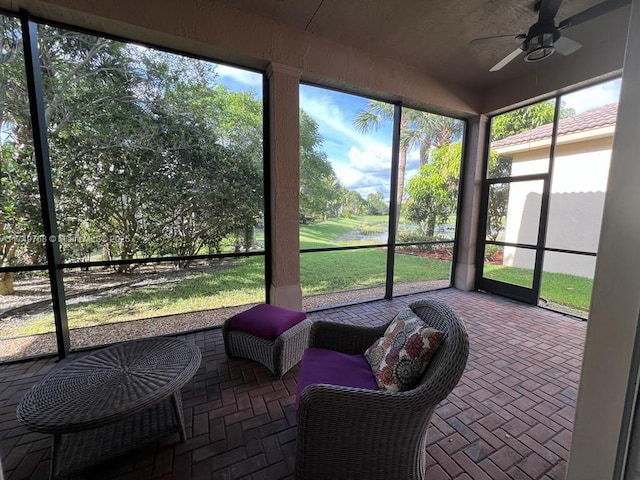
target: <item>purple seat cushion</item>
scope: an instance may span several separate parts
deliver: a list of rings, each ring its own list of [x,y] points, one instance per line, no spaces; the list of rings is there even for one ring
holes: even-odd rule
[[[297,324],[306,318],[306,313],[287,309],[267,304],[261,304],[253,307],[232,317],[230,323],[232,329],[238,330],[269,340],[274,340],[285,331]]]
[[[297,409],[300,396],[305,387],[312,384],[326,384],[361,388],[371,390],[378,390],[377,382],[369,364],[363,355],[352,355],[319,348],[307,348],[302,359],[296,393],[296,409]]]

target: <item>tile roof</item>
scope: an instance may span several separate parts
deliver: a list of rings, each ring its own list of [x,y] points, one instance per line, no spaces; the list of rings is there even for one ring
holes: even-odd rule
[[[615,125],[616,121],[618,103],[611,103],[600,107],[589,110],[576,115],[560,119],[558,126],[558,135],[565,135]],[[527,143],[550,138],[552,133],[553,124],[549,123],[521,133],[496,141],[491,144],[491,148],[493,149]]]

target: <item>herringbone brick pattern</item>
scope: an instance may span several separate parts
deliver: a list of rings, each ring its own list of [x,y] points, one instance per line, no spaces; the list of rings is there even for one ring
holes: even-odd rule
[[[448,289],[434,292],[313,313],[309,317],[373,325],[387,321],[403,306],[425,296],[439,298],[449,303],[464,320],[470,335],[471,351],[467,368],[461,381],[449,398],[438,408],[430,426],[426,454],[427,480],[536,479],[563,480],[568,455],[586,324],[559,314],[488,295]],[[198,373],[182,390],[188,440],[180,445],[177,434],[88,472],[84,479],[284,479],[293,477],[296,428],[293,403],[298,370],[297,366],[281,379],[274,378],[265,367],[250,361],[226,359],[220,328],[182,335],[187,341],[196,343],[202,349],[203,359]],[[55,359],[42,359],[0,366],[0,453],[8,480],[48,479],[51,439],[45,435],[28,432],[15,419],[16,406],[26,391],[53,367]]]

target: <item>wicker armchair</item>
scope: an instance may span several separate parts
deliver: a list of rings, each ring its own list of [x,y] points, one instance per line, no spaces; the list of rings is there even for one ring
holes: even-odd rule
[[[427,324],[445,332],[444,339],[417,387],[409,391],[394,393],[320,384],[310,385],[303,390],[299,400],[295,473],[298,480],[332,479],[403,480],[423,479],[427,428],[435,408],[451,392],[461,377],[466,364],[469,350],[468,336],[462,322],[446,304],[436,300],[422,300],[408,306]],[[371,328],[327,322],[315,322],[310,332],[310,347],[330,349],[352,354],[362,354],[375,340],[383,335],[387,325]]]

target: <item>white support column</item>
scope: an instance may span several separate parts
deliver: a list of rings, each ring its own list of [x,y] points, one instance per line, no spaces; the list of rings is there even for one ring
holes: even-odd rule
[[[624,415],[625,400],[629,390],[636,391],[635,379],[631,379],[632,359],[640,309],[640,213],[640,96],[637,89],[640,84],[640,0],[633,0],[622,79],[621,94],[603,217],[586,341],[567,476],[567,480],[620,480],[619,473],[614,476],[618,450],[626,450],[624,433],[631,419]]]
[[[269,86],[270,174],[271,228],[271,250],[272,272],[269,294],[270,302],[275,305],[300,311],[302,304],[302,294],[300,284],[299,238],[299,84],[301,70],[281,64],[271,63],[268,68]]]
[[[482,182],[482,170],[488,120],[486,116],[481,115],[469,120],[466,140],[463,177],[462,205],[458,229],[458,249],[456,258],[454,287],[468,292],[474,288],[476,271],[475,260]]]

